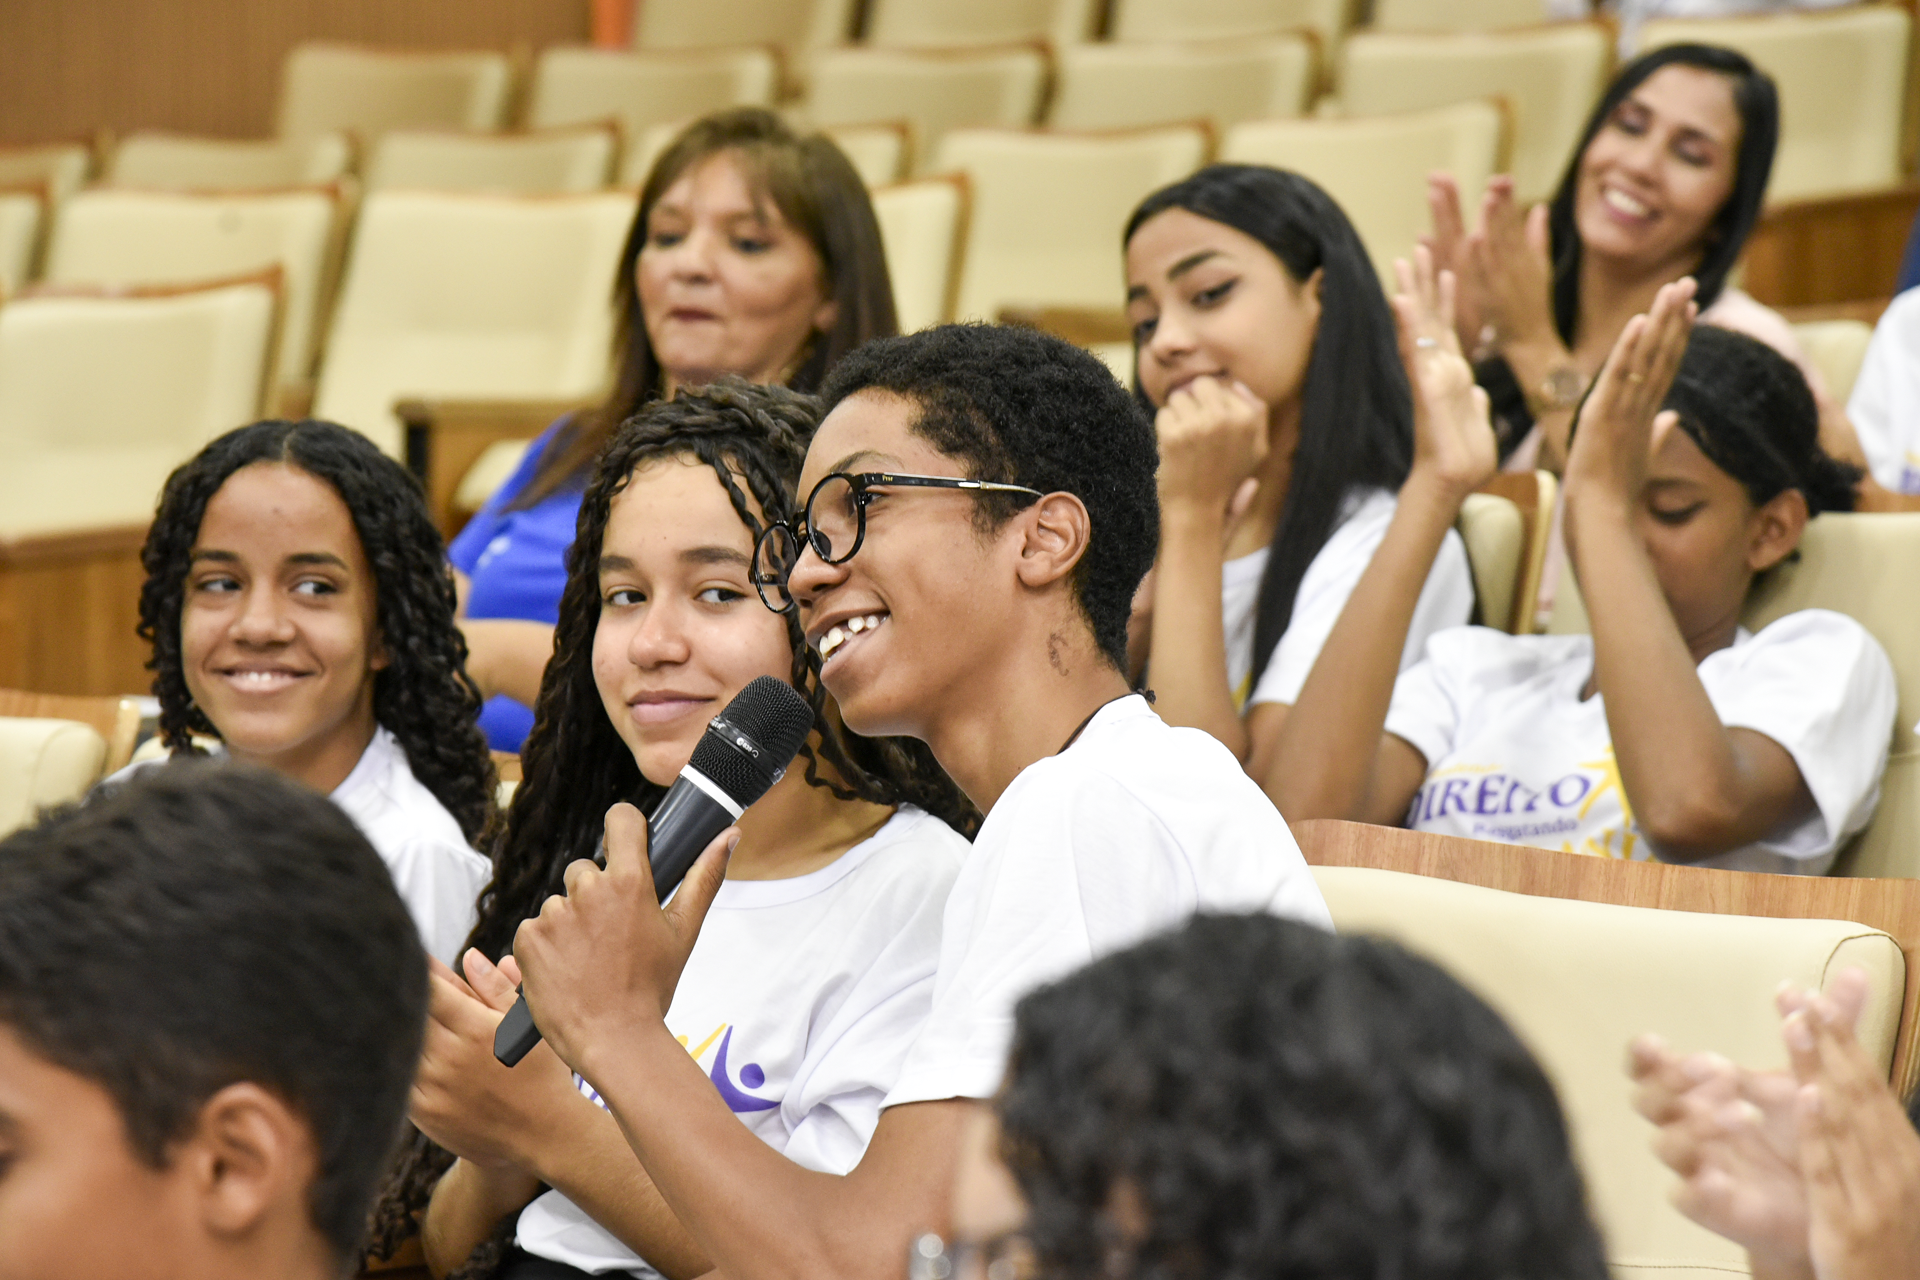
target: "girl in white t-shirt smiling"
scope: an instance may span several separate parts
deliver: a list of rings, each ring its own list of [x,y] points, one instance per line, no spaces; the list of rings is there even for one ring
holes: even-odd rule
[[[522,920],[536,913],[571,861],[593,856],[611,805],[626,799],[647,811],[678,775],[710,720],[755,676],[790,678],[820,711],[804,754],[739,823],[741,839],[665,1018],[737,1119],[768,1144],[807,1168],[842,1174],[860,1160],[887,1094],[929,1009],[945,899],[968,844],[949,822],[969,828],[978,818],[920,744],[846,734],[829,708],[796,625],[764,608],[749,573],[755,540],[768,518],[784,520],[819,406],[810,398],[733,379],[645,408],[608,446],[585,493],[550,663],[483,912],[465,959],[467,982],[441,967],[434,974],[429,1035],[412,1114],[420,1129],[459,1160],[417,1139],[378,1217],[384,1253],[420,1219],[428,1263],[438,1273],[539,1277],[609,1273],[696,1275],[712,1265],[658,1193],[594,1093],[542,1045],[512,1070],[492,1060],[493,1029],[513,999],[518,967],[502,957]]]
[[[1737,621],[1754,579],[1791,555],[1810,516],[1851,506],[1855,472],[1821,452],[1814,398],[1792,364],[1753,338],[1693,323],[1692,280],[1664,286],[1650,311],[1627,325],[1579,414],[1566,470],[1567,540],[1592,621],[1592,636],[1512,636],[1478,627],[1433,636],[1422,662],[1396,679],[1394,666],[1416,588],[1462,498],[1494,466],[1492,432],[1452,333],[1452,275],[1435,276],[1423,249],[1396,299],[1408,367],[1419,389],[1418,456],[1391,530],[1344,612],[1286,727],[1278,753],[1280,802],[1292,818],[1345,817],[1620,858],[1654,858],[1752,870],[1818,873],[1872,814],[1891,738],[1897,700],[1889,658],[1857,621],[1825,610],[1801,610],[1751,635]]]
[[[1273,741],[1344,604],[1385,533],[1414,453],[1409,391],[1395,351],[1392,318],[1371,262],[1347,217],[1324,191],[1298,174],[1258,166],[1214,165],[1149,196],[1134,213],[1124,234],[1129,316],[1135,333],[1137,393],[1154,414],[1159,447],[1160,545],[1156,568],[1137,599],[1132,641],[1135,668],[1148,661],[1158,711],[1169,723],[1204,729],[1224,743],[1259,777]],[[1463,543],[1449,534],[1425,579],[1404,656],[1411,665],[1429,633],[1468,622],[1475,598]]]

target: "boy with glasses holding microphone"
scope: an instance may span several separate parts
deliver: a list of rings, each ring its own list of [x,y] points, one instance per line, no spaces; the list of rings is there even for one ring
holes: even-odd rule
[[[653,1011],[665,1008],[720,876],[728,837],[717,839],[667,908],[656,908],[641,823],[610,824],[605,871],[575,863],[567,887],[515,939],[529,1004],[550,1045],[604,1097],[660,1193],[726,1276],[894,1277],[914,1233],[942,1227],[962,1121],[1000,1085],[1015,1002],[1030,989],[1202,911],[1268,911],[1330,929],[1326,907],[1283,820],[1226,749],[1204,732],[1168,727],[1126,683],[1124,645],[1132,595],[1155,557],[1158,520],[1153,429],[1128,394],[1089,353],[1034,331],[966,324],[871,343],[842,360],[823,391],[830,412],[812,441],[799,490],[809,496],[799,528],[772,528],[756,548],[755,583],[769,607],[796,614],[848,726],[863,734],[917,736],[987,817],[948,900],[932,1011],[901,1068],[864,1159],[844,1177],[801,1170],[745,1131]]]

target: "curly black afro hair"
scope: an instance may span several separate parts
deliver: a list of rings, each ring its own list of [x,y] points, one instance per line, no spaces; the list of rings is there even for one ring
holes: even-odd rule
[[[1126,629],[1134,594],[1157,554],[1159,515],[1156,482],[1158,455],[1154,428],[1135,399],[1096,356],[1060,339],[1032,329],[974,323],[940,326],[867,343],[846,356],[829,374],[820,394],[828,410],[860,391],[877,390],[905,397],[919,408],[912,430],[963,464],[970,478],[1075,494],[1087,508],[1093,529],[1087,552],[1074,571],[1078,600],[1099,648],[1118,669],[1126,671]],[[1019,506],[1016,495],[975,495],[986,528],[997,527]]]
[[[1025,998],[1016,1009],[1013,1056],[1001,1099],[1002,1154],[1030,1205],[1029,1236],[1044,1275],[1080,1279],[1117,1275],[1174,1280],[1602,1280],[1607,1271],[1552,1085],[1501,1018],[1438,967],[1377,938],[1337,937],[1291,921],[1256,915],[1197,917],[1182,929],[1105,958]]]
[[[214,440],[169,476],[142,551],[146,579],[141,591],[138,634],[152,645],[153,693],[160,703],[159,734],[175,755],[195,752],[192,736],[220,737],[218,729],[193,701],[184,676],[179,636],[191,552],[209,502],[234,471],[259,462],[285,463],[323,481],[340,496],[351,517],[376,583],[378,632],[390,661],[374,682],[374,718],[395,736],[414,775],[454,817],[468,841],[479,842],[494,813],[494,767],[477,719],[481,698],[465,668],[466,646],[456,621],[456,592],[439,535],[414,477],[362,435],[330,422],[269,420],[238,428]]]

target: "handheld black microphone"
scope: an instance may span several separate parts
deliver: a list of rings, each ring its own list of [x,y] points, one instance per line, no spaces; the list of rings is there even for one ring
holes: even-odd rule
[[[806,699],[789,684],[765,675],[753,679],[707,727],[686,766],[648,820],[648,853],[657,894],[662,901],[676,888],[706,846],[781,778],[813,726],[814,713]],[[511,1068],[542,1039],[522,994],[496,1029],[494,1057]]]

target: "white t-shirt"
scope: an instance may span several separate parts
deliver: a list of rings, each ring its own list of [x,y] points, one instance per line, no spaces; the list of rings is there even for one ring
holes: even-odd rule
[[[1341,612],[1384,537],[1398,503],[1394,493],[1376,488],[1350,493],[1340,520],[1301,578],[1288,626],[1278,641],[1256,688],[1250,686],[1256,603],[1269,552],[1266,548],[1224,563],[1222,596],[1229,685],[1242,708],[1261,702],[1294,703]],[[1417,603],[1401,664],[1403,670],[1417,661],[1431,633],[1468,623],[1476,597],[1463,540],[1449,529]]]
[[[492,876],[492,863],[468,844],[455,818],[412,773],[403,749],[388,729],[379,726],[358,762],[329,798],[352,819],[386,864],[418,930],[425,950],[451,966],[477,919],[477,898]],[[118,782],[137,770],[165,763],[166,757],[132,764],[107,781]]]
[[[1332,930],[1331,916],[1285,822],[1227,749],[1204,731],[1167,726],[1138,694],[1117,699],[1097,712],[1069,748],[1024,768],[989,812],[946,906],[932,1011],[886,1104],[991,1096],[1001,1082],[1016,1002],[1032,989],[1199,912],[1267,911]]]
[[[1910,289],[1894,299],[1876,325],[1846,408],[1873,476],[1881,486],[1895,492],[1920,495],[1920,289]]]
[[[938,818],[905,805],[876,833],[819,871],[781,880],[726,880],[710,909],[665,1017],[667,1026],[705,1069],[732,1111],[763,1141],[806,1169],[844,1175],[860,1161],[877,1123],[879,1111],[927,1014],[932,994],[944,904],[967,852],[967,842]],[[650,1277],[657,1273],[560,1193],[549,1190],[521,1212],[516,1233],[521,1250],[593,1273],[622,1271]],[[599,1101],[589,1083],[581,1081],[582,1092]]]
[[[1423,753],[1429,771],[1405,818],[1411,828],[1637,861],[1659,856],[1636,828],[1612,747],[1602,696],[1580,699],[1593,670],[1593,642],[1589,636],[1512,636],[1486,628],[1464,628],[1434,636],[1424,660],[1397,680],[1385,728]],[[1815,812],[1745,848],[1703,859],[1695,864],[1750,871],[1821,874],[1845,839],[1866,825],[1877,803],[1897,710],[1896,684],[1888,655],[1865,629],[1845,615],[1818,609],[1790,613],[1755,634],[1740,630],[1733,645],[1708,656],[1698,667],[1699,677],[1723,725],[1756,729],[1791,754],[1815,800]]]

